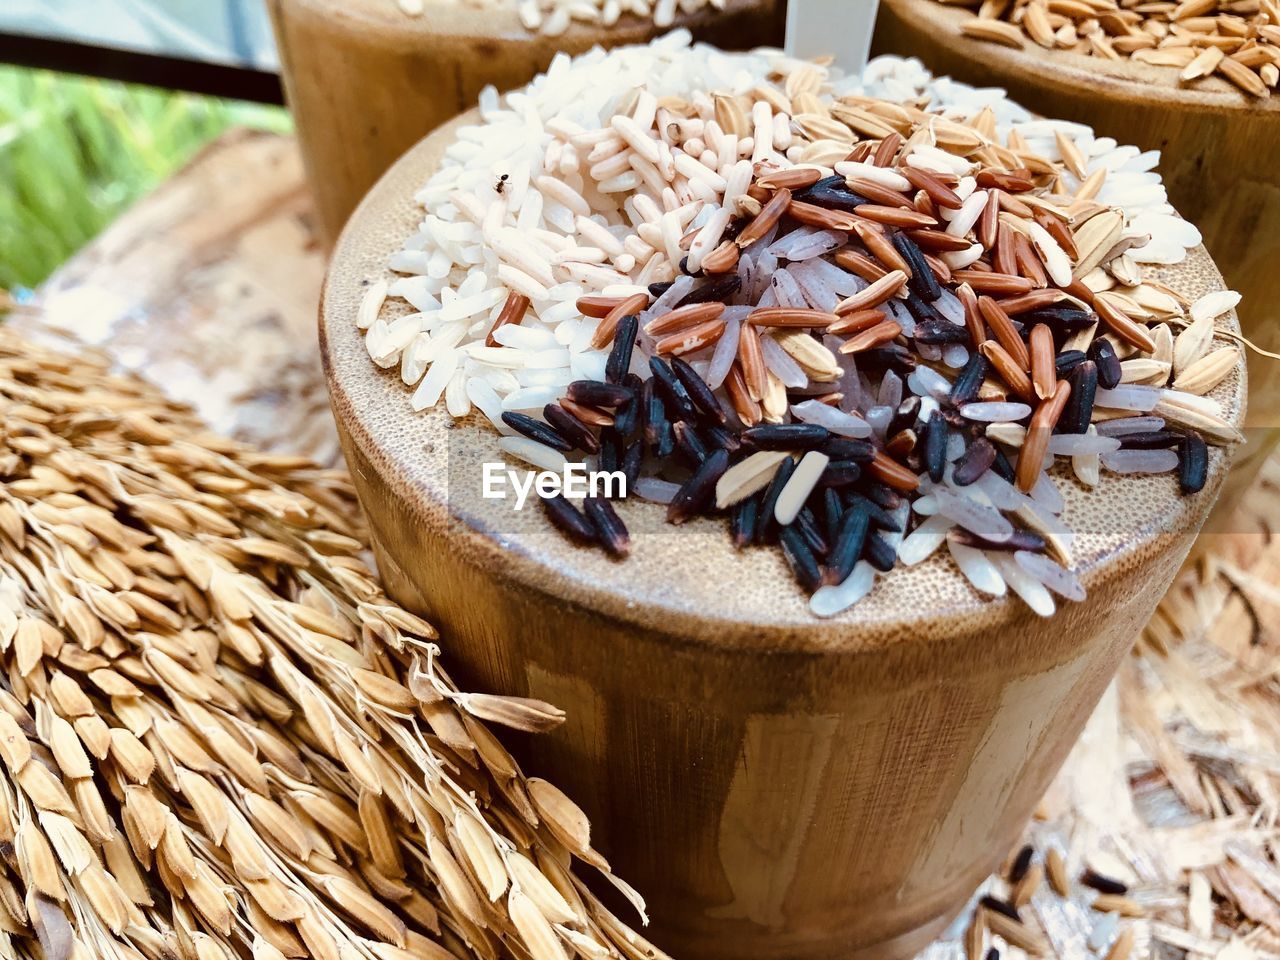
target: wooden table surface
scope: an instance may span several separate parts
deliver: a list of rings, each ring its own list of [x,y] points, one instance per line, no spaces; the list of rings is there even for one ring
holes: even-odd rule
[[[1199,569],[1187,571],[1146,630],[1026,832],[1040,859],[1050,845],[1064,849],[1073,879],[1087,865],[1130,881],[1141,918],[1118,921],[1135,931],[1134,957],[1240,960],[1280,956],[1280,873],[1273,850],[1280,839],[1280,658],[1280,542],[1271,532],[1280,520],[1280,460],[1273,459],[1245,498],[1230,532],[1215,536]],[[215,426],[254,444],[334,462],[339,457],[316,349],[316,311],[323,268],[296,145],[286,137],[235,130],[208,147],[185,170],[135,207],[52,277],[40,293],[53,322],[110,351],[124,367],[137,370],[197,406]],[[1075,882],[1066,901],[1042,885],[1023,912],[1030,926],[1043,929],[1050,957],[1073,960],[1105,956],[1117,916],[1090,909],[1093,893]],[[924,951],[928,960],[958,960],[965,956],[963,916],[945,938]],[[1002,960],[1025,960],[1024,951],[990,938],[1001,950]],[[995,877],[982,889],[1008,896],[1004,881]]]

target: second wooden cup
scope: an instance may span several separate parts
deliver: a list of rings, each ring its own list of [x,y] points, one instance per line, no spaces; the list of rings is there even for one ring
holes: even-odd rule
[[[581,53],[598,44],[607,47],[644,42],[676,26],[690,29],[696,38],[733,50],[782,42],[784,0],[730,0],[687,14],[679,13],[670,28],[659,28],[653,21],[626,14],[612,27],[574,23],[558,37],[528,31],[518,17],[514,3],[429,2],[423,16],[407,17],[393,0],[269,0],[289,105],[293,113],[318,212],[322,237],[331,245],[354,207],[378,178],[412,143],[474,104],[483,88],[491,83],[503,92],[527,82],[547,67],[557,52]]]

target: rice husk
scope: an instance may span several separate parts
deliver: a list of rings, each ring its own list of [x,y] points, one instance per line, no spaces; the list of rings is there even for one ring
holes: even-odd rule
[[[445,958],[568,955],[568,943],[592,956],[634,951],[644,940],[606,912],[577,876],[561,869],[574,856],[602,866],[580,811],[550,784],[526,780],[485,721],[534,732],[556,725],[564,716],[541,701],[463,693],[448,679],[434,627],[388,600],[363,558],[368,549],[348,478],[293,456],[261,453],[208,432],[190,411],[90,351],[55,349],[0,327],[0,408],[5,426],[0,493],[0,792],[5,952],[54,958],[273,957]],[[528,875],[530,862],[556,866],[546,885],[564,892],[557,900]]]

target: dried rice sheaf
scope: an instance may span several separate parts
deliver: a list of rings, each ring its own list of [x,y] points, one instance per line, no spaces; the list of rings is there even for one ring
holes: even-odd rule
[[[650,960],[663,956],[603,906],[571,869],[575,859],[607,871],[580,811],[550,783],[526,779],[486,722],[540,732],[564,717],[547,703],[459,692],[442,667],[435,629],[387,599],[362,557],[366,548],[348,478],[293,457],[263,454],[208,432],[193,414],[137,379],[114,374],[100,355],[40,345],[9,328],[0,328],[0,863],[0,954],[57,960],[338,959],[618,957]]]

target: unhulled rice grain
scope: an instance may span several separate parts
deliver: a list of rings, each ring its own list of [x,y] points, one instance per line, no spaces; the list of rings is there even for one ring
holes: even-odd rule
[[[0,326],[0,471],[0,855],[5,865],[0,915],[5,955],[67,960],[106,958],[431,958],[591,956],[663,957],[605,907],[569,868],[571,858],[601,866],[580,810],[550,783],[525,778],[492,725],[535,733],[559,726],[565,715],[543,701],[463,692],[448,677],[435,628],[387,598],[363,558],[368,550],[349,478],[290,456],[265,454],[212,434],[187,410],[138,379],[115,374],[100,354],[51,348]]]

